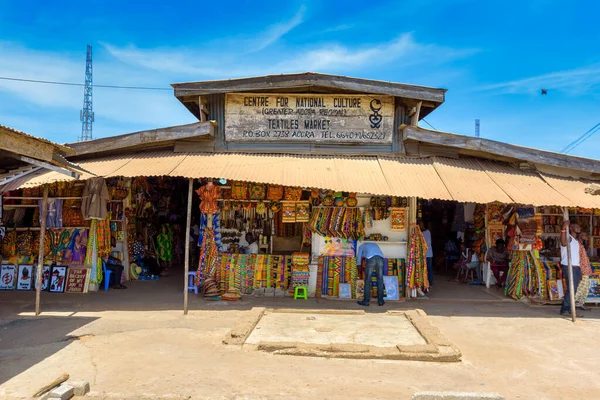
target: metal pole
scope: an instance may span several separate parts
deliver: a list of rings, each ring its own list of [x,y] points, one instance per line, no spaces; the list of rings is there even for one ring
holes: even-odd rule
[[[569,226],[566,233],[567,241],[567,247],[566,245],[567,253],[568,268],[569,284],[569,291],[571,307],[572,321],[575,322],[576,320],[576,309],[574,288],[573,275],[573,268],[571,258],[571,248],[570,244],[572,239]],[[569,215],[568,208],[564,206],[563,211],[563,215],[564,221],[569,221]]]
[[[192,203],[193,183],[193,179],[189,179],[189,181],[187,211],[185,250],[185,254],[184,269],[185,270],[184,277],[184,315],[188,315],[188,280],[190,248],[190,242],[189,240],[191,228],[191,213]]]
[[[44,249],[45,236],[46,226],[47,208],[48,196],[48,184],[45,184],[43,192],[42,207],[41,215],[40,217],[41,221],[39,249],[37,270],[36,279],[36,295],[35,314],[37,317],[40,313],[42,277],[43,271]]]

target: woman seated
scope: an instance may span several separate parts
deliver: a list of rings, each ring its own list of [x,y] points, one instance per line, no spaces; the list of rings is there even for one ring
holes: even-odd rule
[[[510,257],[510,253],[506,247],[506,242],[502,239],[496,240],[496,245],[490,248],[487,253],[486,259],[490,264],[490,268],[496,280],[496,285],[498,289],[502,288],[504,285],[508,274]]]
[[[480,272],[479,268],[480,264],[479,259],[475,251],[471,247],[461,243],[460,246],[460,257],[458,261],[453,266],[457,271],[455,280],[458,282],[462,281],[460,280],[461,275],[465,277],[464,281],[465,281],[469,270],[476,270],[477,280],[481,282],[480,276]]]

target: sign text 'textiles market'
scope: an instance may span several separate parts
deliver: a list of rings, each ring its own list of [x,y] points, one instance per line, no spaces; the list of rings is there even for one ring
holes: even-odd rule
[[[363,95],[297,94],[262,94],[238,93],[226,95],[225,135],[227,141],[314,141],[318,142],[380,144],[391,143],[392,137],[394,113],[394,99],[390,96]]]

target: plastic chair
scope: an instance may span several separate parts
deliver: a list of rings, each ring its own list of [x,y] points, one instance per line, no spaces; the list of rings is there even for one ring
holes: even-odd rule
[[[294,300],[301,299],[307,300],[307,287],[303,286],[296,286],[294,290]]]
[[[189,291],[193,290],[196,295],[198,295],[198,291],[199,289],[197,285],[195,284],[196,278],[196,272],[194,271],[189,271],[188,274],[188,291]]]
[[[112,271],[106,269],[106,265],[104,261],[102,262],[103,274],[104,290],[107,291],[109,290],[110,277],[112,273]]]

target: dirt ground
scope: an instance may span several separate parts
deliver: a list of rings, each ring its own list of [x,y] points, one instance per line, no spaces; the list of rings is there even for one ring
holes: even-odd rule
[[[85,295],[43,294],[43,315],[31,317],[33,293],[0,292],[0,399],[25,399],[65,371],[74,379],[89,380],[94,398],[103,399],[164,398],[231,399],[319,398],[328,399],[408,399],[417,391],[499,392],[509,399],[600,399],[600,380],[595,377],[600,358],[600,346],[596,338],[600,325],[600,308],[588,313],[587,318],[574,324],[558,316],[556,307],[533,307],[501,298],[478,287],[452,289],[449,282],[438,292],[453,294],[371,308],[367,312],[378,313],[393,309],[423,309],[433,324],[462,351],[463,361],[459,363],[330,359],[276,355],[223,345],[222,341],[233,327],[256,319],[261,307],[327,309],[360,309],[354,302],[313,299],[296,301],[286,298],[253,298],[236,303],[208,302],[190,296],[190,314],[184,317],[181,312],[183,279],[172,277],[156,282],[132,282],[127,290],[102,292]]]

